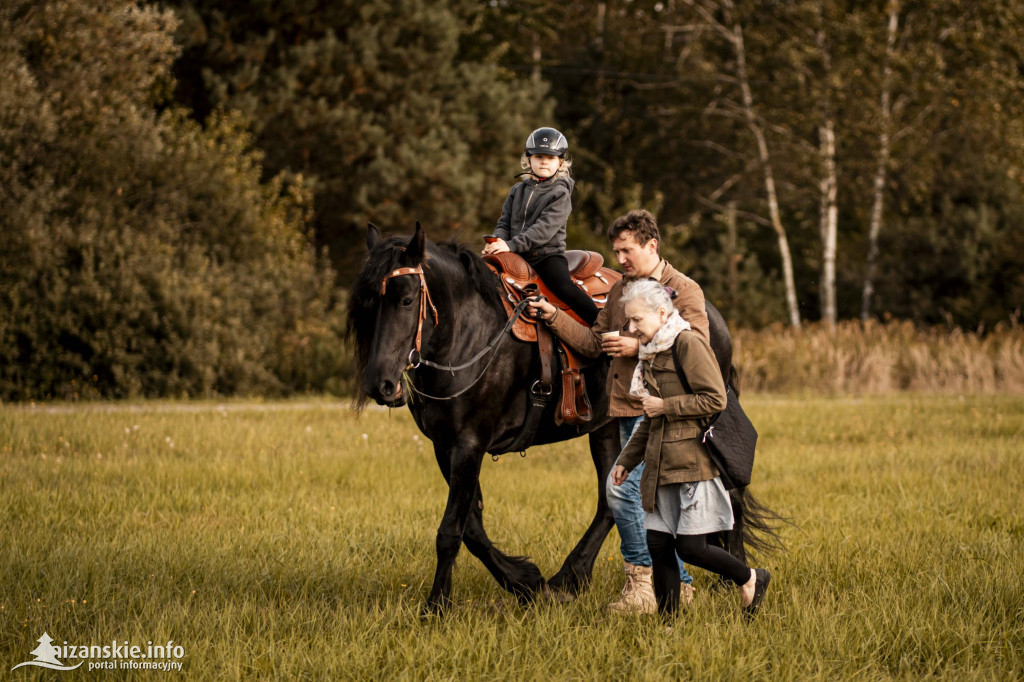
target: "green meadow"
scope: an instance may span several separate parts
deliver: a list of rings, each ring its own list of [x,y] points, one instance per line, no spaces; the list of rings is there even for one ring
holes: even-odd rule
[[[957,679],[1010,680],[1024,678],[1024,396],[943,396],[911,393],[865,398],[748,395],[743,400],[761,436],[752,492],[794,523],[781,529],[787,550],[753,560],[773,572],[771,588],[756,622],[742,622],[737,593],[711,591],[711,576],[696,569],[697,600],[669,629],[658,618],[613,618],[603,609],[622,585],[622,566],[614,530],[599,555],[591,589],[571,604],[540,601],[524,608],[499,588],[476,559],[463,550],[454,571],[454,607],[445,618],[420,616],[434,569],[434,536],[447,494],[428,440],[418,433],[407,410],[368,409],[359,415],[337,402],[164,402],[0,406],[0,679],[544,680]],[[550,577],[594,514],[597,482],[583,439],[484,462],[482,473],[487,530],[504,552],[530,555]],[[64,673],[26,665],[45,631],[58,647],[171,644],[182,671],[88,670],[89,662]],[[63,655],[64,666],[83,662]]]

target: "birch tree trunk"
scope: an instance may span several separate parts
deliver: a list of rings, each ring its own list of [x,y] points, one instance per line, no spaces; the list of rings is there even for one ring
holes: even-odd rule
[[[833,117],[829,116],[819,130],[821,155],[823,168],[820,184],[820,217],[822,252],[822,265],[820,287],[822,320],[830,331],[834,329],[837,317],[836,302],[836,259],[838,216],[837,196],[838,188],[836,161],[835,126]]]
[[[866,263],[862,293],[861,320],[865,321],[870,318],[879,251],[878,238],[882,227],[884,204],[884,194],[891,151],[891,102],[892,60],[894,55],[899,21],[900,0],[888,0],[888,21],[886,51],[883,66],[880,100],[881,118],[880,122],[878,163],[875,171]]]
[[[835,119],[832,109],[831,75],[832,65],[829,41],[824,26],[828,25],[820,3],[818,9],[822,27],[816,33],[816,40],[821,56],[824,74],[824,85],[821,97],[823,122],[819,127],[819,151],[821,163],[819,223],[822,252],[822,261],[820,277],[820,311],[822,321],[830,332],[834,330],[837,318],[836,301],[836,258],[838,219],[838,208],[837,204],[838,184],[836,153]]]
[[[776,234],[781,257],[787,307],[791,327],[800,329],[801,325],[797,300],[791,252],[786,231],[781,218],[773,168],[763,127],[756,114],[746,66],[746,58],[742,26],[734,23],[731,32],[731,40],[737,62],[737,80],[741,91],[744,116],[747,126],[756,140],[759,161],[763,172],[763,180],[767,197],[771,225]]]

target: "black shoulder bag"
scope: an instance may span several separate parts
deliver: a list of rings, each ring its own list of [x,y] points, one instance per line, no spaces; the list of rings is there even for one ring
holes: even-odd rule
[[[727,404],[724,410],[702,421],[703,442],[720,473],[725,489],[744,488],[750,484],[754,460],[757,432],[744,412],[732,387],[727,385]],[[683,385],[688,392],[693,394],[673,345],[672,353],[676,371]]]

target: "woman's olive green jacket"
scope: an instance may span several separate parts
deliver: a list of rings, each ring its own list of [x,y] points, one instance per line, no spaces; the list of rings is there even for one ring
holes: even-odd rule
[[[644,460],[646,466],[641,479],[642,506],[648,512],[653,512],[656,490],[659,485],[710,480],[719,474],[701,439],[700,419],[722,411],[726,405],[726,390],[717,360],[707,341],[691,331],[683,331],[676,337],[675,350],[693,393],[687,392],[677,374],[671,348],[642,362],[643,379],[650,394],[665,401],[663,416],[645,418],[616,461],[630,471]]]

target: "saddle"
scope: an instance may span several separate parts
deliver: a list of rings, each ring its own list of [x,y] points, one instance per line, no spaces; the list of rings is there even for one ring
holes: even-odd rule
[[[544,295],[550,303],[582,324],[583,320],[566,304],[556,297],[546,286],[529,264],[520,255],[510,252],[504,252],[499,254],[484,256],[484,260],[498,276],[506,293],[502,300],[510,317],[516,304],[525,296]],[[621,273],[603,266],[604,257],[596,252],[572,250],[565,253],[571,277],[582,290],[588,294],[599,308],[603,308],[612,285],[621,278]],[[523,316],[518,319],[513,327],[513,334],[522,341],[537,342],[537,320]]]
[[[546,326],[531,318],[521,315],[515,321],[512,330],[514,336],[523,341],[538,344],[541,361],[541,379],[531,391],[536,399],[545,389],[551,394],[551,368],[557,364],[561,366],[562,393],[559,408],[556,414],[556,423],[582,424],[592,420],[592,410],[581,369],[585,364],[578,355],[552,335]],[[525,298],[544,296],[550,303],[582,324],[583,320],[565,303],[554,295],[525,260],[516,253],[505,252],[484,257],[485,261],[501,281],[504,292],[502,298],[507,315],[511,317],[516,306]],[[602,254],[586,251],[566,251],[571,278],[594,302],[598,308],[603,308],[612,285],[622,277],[619,272],[603,266],[604,260]],[[509,450],[519,449],[511,446]]]

